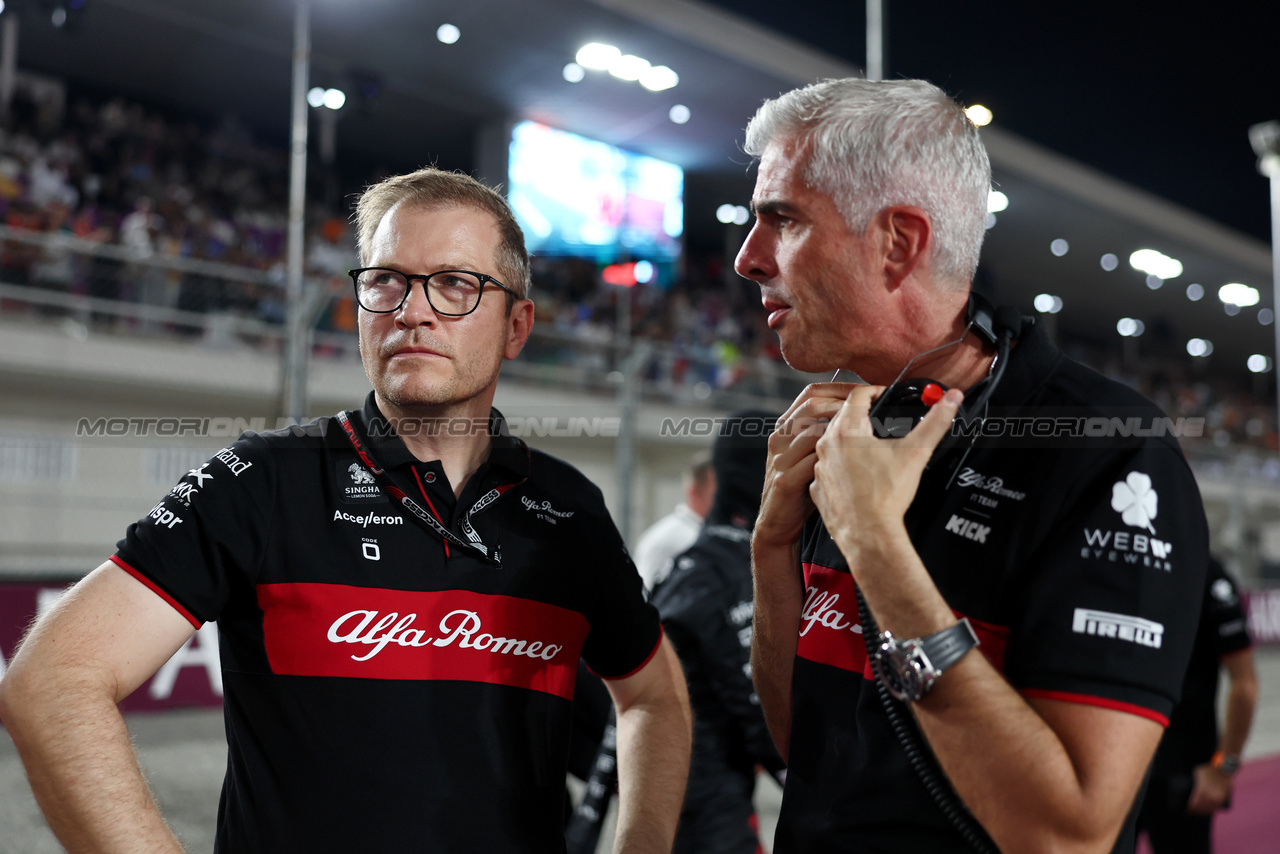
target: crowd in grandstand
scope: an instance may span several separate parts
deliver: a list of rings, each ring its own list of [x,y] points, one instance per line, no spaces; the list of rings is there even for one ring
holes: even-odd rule
[[[7,129],[0,129],[0,218],[11,229],[45,236],[39,241],[0,240],[0,282],[190,312],[226,314],[283,323],[288,172],[286,151],[256,142],[247,127],[228,117],[210,129],[115,97],[99,104],[77,99],[54,126],[19,99],[14,103]],[[535,258],[534,281],[540,331],[547,333],[532,344],[526,358],[608,374],[619,366],[618,299],[630,299],[630,336],[670,343],[656,352],[642,372],[654,386],[693,388],[703,397],[722,389],[779,396],[790,391],[777,383],[781,359],[775,336],[766,327],[755,290],[724,271],[720,255],[685,257],[672,282],[626,289],[602,283],[597,265],[581,259]],[[1098,344],[1066,342],[1078,358],[1144,391],[1174,417],[1205,418],[1205,441],[1220,447],[1243,445],[1276,449],[1276,424],[1266,385],[1243,389],[1222,377],[1182,375],[1166,363],[1122,364]],[[354,332],[356,312],[344,271],[355,262],[354,242],[345,211],[314,206],[308,212],[307,278],[331,286],[334,296],[320,320],[321,331]],[[154,261],[167,258],[199,259],[257,272],[253,278],[167,267]],[[89,253],[81,241],[127,248],[126,256]]]

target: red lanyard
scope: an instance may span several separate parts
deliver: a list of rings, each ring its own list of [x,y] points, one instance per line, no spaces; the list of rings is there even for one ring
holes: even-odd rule
[[[518,484],[514,483],[492,488],[471,506],[463,518],[460,526],[465,536],[465,540],[448,529],[434,514],[430,513],[408,495],[405,490],[393,482],[388,472],[381,467],[366,446],[348,412],[340,412],[337,417],[347,438],[361,461],[382,487],[400,503],[417,520],[444,541],[447,555],[449,544],[475,552],[486,561],[498,565],[502,564],[500,548],[487,546],[471,523],[472,516],[490,506],[506,492]],[[424,499],[430,503],[420,481],[417,485]]]

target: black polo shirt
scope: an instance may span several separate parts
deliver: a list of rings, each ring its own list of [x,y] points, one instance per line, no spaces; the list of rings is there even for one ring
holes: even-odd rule
[[[1246,617],[1235,582],[1218,560],[1210,559],[1200,618],[1192,654],[1183,682],[1180,701],[1173,711],[1168,728],[1157,751],[1152,770],[1153,777],[1179,773],[1188,773],[1196,766],[1210,761],[1219,744],[1216,706],[1222,658],[1251,646]]]
[[[972,437],[955,441],[929,464],[905,519],[912,542],[942,594],[957,615],[969,617],[983,643],[979,649],[1023,696],[1065,700],[1125,711],[1167,724],[1189,656],[1200,607],[1207,553],[1206,524],[1196,483],[1162,413],[1142,396],[1064,357],[1039,327],[1026,322],[991,404],[990,417]],[[780,854],[800,852],[958,852],[968,850],[914,774],[890,725],[872,680],[848,566],[815,513],[802,535],[801,558],[806,595],[795,663],[789,766],[775,849]],[[1132,815],[1116,849],[1133,848]]]
[[[491,453],[456,501],[440,463],[415,460],[378,411],[372,396],[347,418],[366,450],[362,459],[337,418],[324,418],[300,428],[245,436],[184,477],[148,515],[130,528],[113,560],[168,600],[195,625],[218,621],[230,757],[219,812],[219,852],[361,851],[540,852],[563,850],[564,782],[574,682],[579,655],[604,678],[630,675],[655,652],[661,628],[597,488],[572,467],[507,435],[495,409]],[[450,544],[411,516],[397,490],[431,513],[462,542],[478,541],[486,551]]]

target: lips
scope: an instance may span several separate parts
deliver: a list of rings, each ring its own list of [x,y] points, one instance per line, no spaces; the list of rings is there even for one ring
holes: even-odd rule
[[[383,342],[382,351],[383,357],[390,360],[399,357],[433,357],[448,358],[445,348],[438,347],[430,343],[398,343],[393,341]]]
[[[776,300],[765,298],[762,301],[765,310],[769,312],[767,320],[767,324],[772,330],[778,326],[791,311],[791,306]]]

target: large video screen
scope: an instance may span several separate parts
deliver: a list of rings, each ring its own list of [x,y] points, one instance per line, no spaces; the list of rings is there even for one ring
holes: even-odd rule
[[[674,164],[620,149],[614,146],[526,120],[514,126],[508,168],[510,203],[523,229],[530,253],[543,255],[585,257],[607,265],[621,259],[669,262],[679,258],[683,225],[683,170]]]

